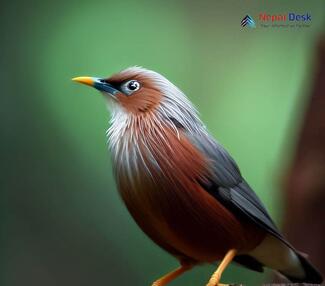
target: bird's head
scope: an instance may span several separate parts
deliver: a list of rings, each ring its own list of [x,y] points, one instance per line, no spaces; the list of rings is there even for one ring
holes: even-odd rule
[[[163,76],[156,72],[139,67],[130,67],[107,78],[87,77],[77,77],[72,80],[94,87],[98,90],[108,99],[110,108],[114,117],[122,118],[116,114],[123,114],[123,118],[133,119],[142,120],[153,120],[161,122],[162,121],[175,125],[180,124],[178,125],[192,129],[201,124],[194,107],[184,94],[173,84]]]

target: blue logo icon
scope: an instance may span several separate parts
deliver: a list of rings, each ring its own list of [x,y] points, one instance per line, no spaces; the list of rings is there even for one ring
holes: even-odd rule
[[[241,21],[241,26],[243,27],[256,28],[256,25],[254,20],[250,15],[246,15]]]

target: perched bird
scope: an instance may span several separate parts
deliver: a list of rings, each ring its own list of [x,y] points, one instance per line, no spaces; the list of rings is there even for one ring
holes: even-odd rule
[[[136,222],[149,237],[161,247],[176,257],[180,263],[180,267],[155,281],[152,286],[163,286],[194,266],[203,263],[221,262],[206,286],[215,286],[219,284],[222,273],[230,263],[234,261],[252,270],[262,272],[265,266],[280,272],[292,282],[321,283],[322,277],[303,254],[299,253],[280,233],[262,203],[242,176],[236,163],[226,150],[211,136],[199,118],[196,110],[183,92],[159,73],[138,67],[131,67],[107,78],[79,77],[72,79],[100,90],[108,101],[111,112],[111,125],[108,131],[109,147],[112,154],[115,176],[119,192],[126,206]]]

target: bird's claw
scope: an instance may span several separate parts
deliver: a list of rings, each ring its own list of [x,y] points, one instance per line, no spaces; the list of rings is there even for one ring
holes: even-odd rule
[[[205,286],[221,286],[224,285],[219,283],[221,276],[216,273],[215,273],[210,279],[207,285]]]
[[[166,284],[161,280],[160,279],[155,281],[154,281],[152,285],[150,286],[163,286]]]

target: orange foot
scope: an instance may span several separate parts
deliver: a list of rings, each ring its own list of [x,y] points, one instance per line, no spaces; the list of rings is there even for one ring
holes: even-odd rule
[[[187,265],[181,265],[180,267],[173,271],[167,274],[155,281],[152,285],[153,286],[164,286],[182,274],[188,270],[192,268],[192,265]]]
[[[228,251],[217,269],[213,274],[210,279],[207,285],[205,286],[218,286],[227,285],[229,286],[229,284],[221,284],[219,283],[223,272],[225,270],[232,260],[236,255],[237,251],[234,249],[232,249]]]

